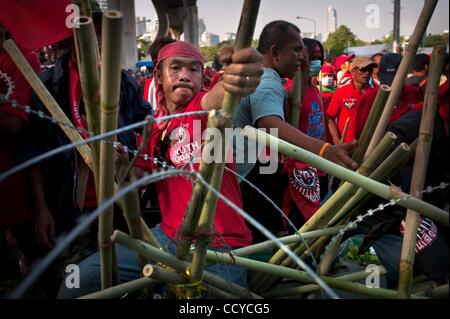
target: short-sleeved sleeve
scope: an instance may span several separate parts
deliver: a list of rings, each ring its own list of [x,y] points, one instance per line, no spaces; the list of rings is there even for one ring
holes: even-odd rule
[[[326,111],[326,115],[331,118],[335,118],[339,116],[341,108],[341,103],[340,90],[338,89],[333,95],[330,102],[329,106]]]

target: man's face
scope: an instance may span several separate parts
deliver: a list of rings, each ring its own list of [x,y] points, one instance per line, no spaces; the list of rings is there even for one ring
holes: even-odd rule
[[[382,57],[381,55],[378,55],[374,56],[372,60],[373,60],[373,62],[377,64],[376,68],[374,65],[373,74],[376,77],[378,77],[379,71],[379,67]]]
[[[357,66],[352,69],[352,74],[354,81],[363,84],[368,84],[373,73],[373,65],[370,65],[365,67],[361,67]]]
[[[345,74],[345,72],[349,72],[351,67],[352,60],[349,60],[345,62],[341,65],[341,69]]]
[[[288,39],[283,47],[278,49],[277,54],[274,58],[274,64],[277,71],[282,77],[293,78],[295,74],[299,69],[305,57],[302,51],[304,50],[305,46],[301,38],[299,33],[294,29],[290,28],[289,33]]]
[[[159,84],[162,84],[164,93],[168,104],[169,110],[173,111],[185,106],[200,92],[201,88],[203,74],[202,73],[202,68],[198,61],[191,58],[183,57],[173,57],[162,61],[162,70],[157,72],[157,79]]]

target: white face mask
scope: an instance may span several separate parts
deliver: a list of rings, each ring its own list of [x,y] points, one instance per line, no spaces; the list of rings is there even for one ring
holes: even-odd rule
[[[334,78],[332,77],[323,77],[321,81],[322,82],[322,86],[328,87],[329,86],[333,86],[334,82]]]

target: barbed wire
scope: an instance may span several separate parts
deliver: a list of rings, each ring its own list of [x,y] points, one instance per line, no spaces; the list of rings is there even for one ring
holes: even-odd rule
[[[385,208],[396,205],[400,201],[413,197],[418,197],[422,195],[422,194],[431,193],[437,190],[442,189],[442,190],[448,188],[450,184],[446,182],[442,182],[438,185],[434,186],[427,186],[423,191],[417,191],[413,194],[409,194],[401,198],[392,199],[388,202],[384,203],[380,203],[376,208],[367,210],[365,214],[361,214],[357,216],[354,220],[350,222],[334,236],[332,238],[325,248],[323,253],[321,256],[321,262],[336,241],[342,237],[345,233],[345,232],[356,228],[357,224],[361,222],[366,218],[373,215],[378,212],[383,211]]]
[[[0,182],[14,174],[35,164],[47,158],[72,149],[82,145],[102,140],[116,148],[119,146],[118,142],[105,140],[109,137],[114,136],[127,131],[142,127],[148,124],[152,121],[159,123],[180,117],[200,115],[205,115],[209,113],[208,111],[195,111],[191,112],[173,114],[156,118],[148,119],[135,123],[110,131],[97,135],[93,135],[87,139],[78,141],[74,143],[70,143],[49,151],[26,161],[0,174]],[[4,102],[8,102],[14,107],[22,108],[26,112],[36,114],[39,118],[50,121],[55,124],[60,124],[74,130],[79,131],[79,129],[66,123],[62,123],[50,116],[45,115],[43,111],[34,111],[30,106],[17,103],[17,101],[8,99],[3,99]],[[168,168],[173,167],[166,162],[150,156],[147,154],[141,154],[144,161],[152,161],[156,164],[160,164],[164,168]],[[134,156],[138,154],[138,150],[132,150],[126,146],[122,146],[122,150]],[[0,96],[5,97],[5,94],[0,94]]]

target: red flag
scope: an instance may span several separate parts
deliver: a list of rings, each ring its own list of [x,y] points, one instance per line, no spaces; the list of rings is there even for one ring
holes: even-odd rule
[[[29,50],[37,49],[60,41],[72,35],[73,30],[71,29],[73,18],[75,15],[74,6],[68,7],[73,2],[70,0],[0,0],[0,23],[11,33],[14,40],[22,49]]]

